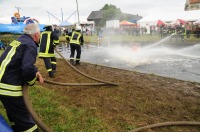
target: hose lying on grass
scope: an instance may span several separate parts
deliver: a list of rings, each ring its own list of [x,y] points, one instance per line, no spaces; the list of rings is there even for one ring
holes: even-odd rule
[[[40,119],[37,115],[35,111],[33,110],[32,103],[30,101],[28,94],[28,86],[27,84],[23,86],[23,96],[25,103],[26,106],[33,119],[36,123],[40,129],[41,129],[45,132],[52,132]],[[168,126],[200,126],[200,122],[188,121],[178,121],[174,122],[167,122],[155,124],[144,126],[131,131],[129,132],[137,132],[142,131],[147,129],[156,128]]]
[[[37,115],[32,106],[32,102],[31,104],[28,93],[28,85],[26,84],[24,85],[23,86],[23,96],[25,103],[26,107],[28,110],[31,116],[40,129],[41,129],[45,132],[54,132],[48,128],[41,120]]]
[[[108,85],[118,86],[119,85],[115,83],[102,80],[92,77],[80,71],[72,65],[70,64],[68,60],[66,60],[64,56],[60,53],[59,52],[55,47],[55,51],[66,61],[64,62],[68,62],[66,63],[76,71],[82,75],[88,78],[99,82],[104,83]]]
[[[100,82],[102,83],[64,83],[52,81],[45,79],[44,80],[45,83],[47,83],[55,85],[73,86],[100,86],[109,85],[118,86],[118,84],[110,82],[105,81],[98,79],[92,77],[83,73],[70,64],[59,52],[55,49],[56,52],[71,66],[74,70],[78,72],[84,76],[89,78],[93,80],[95,80]],[[30,101],[28,93],[28,86],[26,83],[23,87],[23,96],[25,103],[26,106],[29,112],[33,119],[40,129],[41,129],[45,132],[51,132],[53,131],[49,129],[41,120],[37,115],[35,111],[33,110],[32,103]]]
[[[103,83],[65,83],[52,81],[45,79],[44,78],[44,82],[50,84],[56,85],[69,86],[105,86],[109,84]]]
[[[143,131],[147,129],[157,128],[161,127],[172,126],[200,126],[200,122],[190,121],[177,121],[173,122],[166,122],[154,124],[141,127],[134,130],[128,132],[138,132]]]

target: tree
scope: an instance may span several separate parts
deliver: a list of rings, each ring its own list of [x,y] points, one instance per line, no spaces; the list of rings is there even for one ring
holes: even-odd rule
[[[106,22],[106,21],[118,19],[119,20],[121,16],[122,13],[121,10],[114,5],[110,4],[111,5],[105,4],[103,8],[99,10],[102,11],[103,15],[103,17],[100,22],[100,26],[105,26]]]

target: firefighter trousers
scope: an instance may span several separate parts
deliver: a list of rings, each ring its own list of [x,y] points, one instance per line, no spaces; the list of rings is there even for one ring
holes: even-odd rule
[[[34,132],[39,132],[37,126],[30,115],[26,107],[22,96],[18,97],[0,97],[0,99],[2,103],[6,110],[7,116],[9,120],[13,125],[11,126],[14,131],[15,132],[27,131]]]
[[[76,64],[79,64],[80,63],[81,51],[81,46],[78,44],[70,44],[71,52],[70,56],[70,60],[75,60],[74,58],[75,52],[76,50],[77,53],[76,58]]]

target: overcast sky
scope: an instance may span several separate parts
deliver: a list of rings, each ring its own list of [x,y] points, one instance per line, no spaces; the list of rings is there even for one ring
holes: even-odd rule
[[[23,16],[28,16],[37,19],[41,23],[46,23],[59,24],[59,21],[54,18],[53,16],[49,15],[48,15],[47,11],[49,12],[59,19],[62,20],[62,15],[61,10],[62,8],[63,16],[63,20],[65,20],[69,17],[68,21],[72,23],[76,22],[78,21],[78,17],[77,13],[73,14],[76,10],[77,9],[76,0],[0,0],[0,23],[11,23],[11,19],[9,18],[18,10],[14,7],[20,7],[20,15]],[[118,8],[120,8],[123,13],[135,14],[136,15],[137,14],[144,17],[150,14],[157,13],[173,12],[177,12],[184,11],[184,6],[186,2],[186,0],[77,0],[78,2],[80,21],[86,21],[91,12],[100,10],[105,4],[110,4],[114,5]]]

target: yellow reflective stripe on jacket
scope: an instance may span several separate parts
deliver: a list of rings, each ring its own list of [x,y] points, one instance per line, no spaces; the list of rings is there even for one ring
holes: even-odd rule
[[[35,82],[37,78],[35,77],[32,81],[28,81],[29,86],[30,85],[33,85]]]
[[[13,96],[22,96],[22,87],[20,86],[16,86],[3,83],[0,83],[0,95]]]
[[[42,36],[43,34],[47,34],[48,38],[47,36],[46,48],[45,53],[48,54],[49,49],[50,45],[50,41],[51,31],[45,31],[41,33],[41,37],[40,41],[41,43]]]
[[[16,53],[16,48],[22,43],[20,42],[15,40],[9,44],[11,45],[9,46],[12,46],[11,50],[9,51],[6,57],[2,62],[1,66],[0,67],[0,80],[1,80],[6,68],[6,67],[11,60],[15,53]]]
[[[59,44],[59,40],[53,40],[54,45],[58,45]]]
[[[0,83],[0,88],[7,89],[8,90],[17,91],[22,90],[22,87],[21,86],[17,86],[3,83]]]
[[[11,91],[0,89],[0,95],[11,96],[16,96],[14,97],[21,96],[22,96],[22,91]]]
[[[33,127],[23,132],[32,132],[36,130],[37,129],[37,125],[34,125]]]
[[[80,41],[79,40],[81,36],[81,33],[74,31],[72,34],[72,36],[70,40],[70,43],[79,44],[80,44]],[[78,36],[76,40],[73,40],[74,34],[78,34]]]

